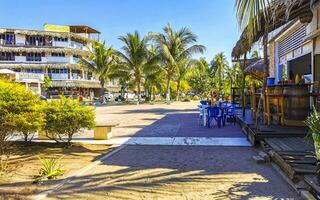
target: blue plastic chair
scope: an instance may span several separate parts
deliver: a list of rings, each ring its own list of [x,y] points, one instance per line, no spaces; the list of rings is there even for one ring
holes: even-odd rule
[[[226,112],[225,117],[228,118],[229,118],[231,124],[233,122],[235,126],[236,121],[235,106],[234,104],[232,105],[227,109],[226,108]]]
[[[200,104],[203,105],[208,105],[208,102],[206,101],[200,101]]]
[[[215,120],[217,122],[218,126],[219,129],[221,126],[222,117],[220,108],[218,107],[208,107],[207,110],[208,114],[207,119],[207,125],[209,128],[212,121],[213,120]]]

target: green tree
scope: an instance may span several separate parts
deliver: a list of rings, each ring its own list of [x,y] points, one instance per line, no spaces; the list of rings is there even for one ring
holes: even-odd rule
[[[100,90],[100,94],[103,95],[105,91],[105,84],[109,77],[109,75],[113,73],[114,67],[113,67],[115,64],[117,60],[116,58],[115,51],[112,47],[108,47],[108,49],[105,45],[105,42],[101,43],[96,41],[93,45],[93,49],[88,58],[86,57],[82,57],[80,61],[80,65],[85,68],[97,75],[100,82],[101,89]]]
[[[61,99],[48,102],[46,107],[44,108],[45,116],[46,123],[44,127],[44,131],[46,131],[48,137],[55,140],[56,142],[65,141],[63,137],[67,137],[67,144],[70,145],[73,135],[78,132],[83,128],[93,128],[95,124],[95,114],[91,108],[79,105],[80,103],[69,98],[61,97]]]
[[[177,31],[174,31],[169,24],[163,28],[164,33],[150,33],[151,37],[152,37],[156,44],[156,48],[157,48],[161,63],[160,68],[161,66],[166,74],[166,101],[169,102],[170,100],[170,84],[176,73],[178,69],[179,63],[184,59],[189,58],[195,53],[201,53],[205,50],[205,46],[193,44],[197,42],[197,36],[193,33],[187,28],[183,28]]]
[[[203,58],[198,59],[200,60],[195,61],[190,71],[190,76],[188,77],[188,81],[191,87],[195,94],[200,96],[201,100],[202,99],[209,94],[210,90],[209,84],[210,80],[210,68],[209,63]]]
[[[212,62],[212,68],[215,74],[215,76],[217,80],[217,86],[218,94],[221,95],[222,93],[222,88],[225,76],[226,69],[228,68],[228,64],[227,59],[223,52],[216,54]]]
[[[120,70],[125,76],[134,78],[135,85],[138,91],[138,103],[141,99],[141,85],[146,71],[148,71],[150,66],[152,66],[157,60],[155,56],[150,56],[147,46],[148,46],[148,38],[144,37],[142,39],[136,30],[133,34],[129,33],[127,35],[119,37],[119,40],[125,44],[122,48],[123,53],[119,51],[117,53],[121,59],[121,63],[118,67],[118,71]]]
[[[1,154],[4,153],[4,148],[1,148],[6,146],[6,140],[16,132],[23,134],[25,140],[27,142],[29,134],[36,132],[40,129],[44,122],[44,117],[43,113],[41,109],[41,103],[38,95],[33,94],[32,91],[28,90],[23,86],[19,84],[15,83],[7,82],[0,80],[0,144]]]
[[[43,91],[47,91],[51,86],[52,88],[52,79],[50,77],[46,76],[44,77],[44,81],[42,85],[41,86]]]
[[[181,82],[185,81],[190,73],[191,67],[193,63],[192,61],[188,59],[185,59],[179,62],[177,71],[176,75],[177,89],[177,93],[176,100],[178,101],[180,100],[181,86]]]

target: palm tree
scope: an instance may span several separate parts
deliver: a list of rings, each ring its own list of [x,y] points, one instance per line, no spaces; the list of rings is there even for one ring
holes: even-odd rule
[[[227,59],[223,52],[216,54],[213,61],[212,62],[212,67],[215,72],[215,77],[217,77],[218,91],[220,96],[221,94],[221,89],[223,82],[225,74],[226,69],[228,68],[228,64]]]
[[[148,38],[146,37],[141,38],[138,32],[135,30],[134,34],[128,33],[124,36],[119,36],[119,40],[123,42],[124,46],[122,47],[123,53],[119,51],[117,53],[121,59],[121,63],[119,66],[119,70],[126,72],[129,76],[134,78],[135,85],[138,91],[138,103],[141,99],[141,84],[143,80],[144,76],[144,72],[156,61],[156,57],[150,58],[149,53],[147,47]]]
[[[182,81],[186,80],[187,77],[189,73],[190,72],[191,66],[194,62],[188,59],[183,59],[185,60],[180,61],[178,65],[177,73],[176,74],[177,90],[177,94],[176,101],[179,101],[180,99],[180,95],[181,83]]]
[[[210,83],[210,77],[211,75],[209,63],[203,58],[199,58],[201,59],[195,61],[190,71],[190,76],[188,79],[188,81],[191,86],[193,91],[198,95],[199,95],[202,100],[211,90]]]
[[[205,46],[193,44],[197,42],[197,36],[193,33],[186,27],[181,29],[177,31],[174,31],[169,24],[163,28],[164,33],[160,33],[156,34],[151,32],[150,35],[153,39],[155,41],[159,56],[162,63],[160,65],[164,70],[166,74],[166,101],[169,102],[170,100],[170,84],[172,79],[178,70],[179,62],[184,59],[189,58],[195,53],[201,53],[205,50]]]
[[[97,75],[100,82],[101,90],[100,88],[100,93],[103,95],[105,91],[105,84],[113,70],[113,65],[114,67],[116,59],[115,50],[111,47],[107,48],[105,45],[105,42],[101,43],[96,41],[93,45],[93,49],[90,54],[88,58],[84,57],[82,57],[80,61],[80,65],[85,68]]]

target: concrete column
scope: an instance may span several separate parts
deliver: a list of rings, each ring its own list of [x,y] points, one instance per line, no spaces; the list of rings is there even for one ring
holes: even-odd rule
[[[38,92],[41,96],[41,84],[42,83],[38,82]]]

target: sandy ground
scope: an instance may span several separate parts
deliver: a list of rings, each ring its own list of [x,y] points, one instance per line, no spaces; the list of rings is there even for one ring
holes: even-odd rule
[[[42,144],[42,145],[33,143],[32,145],[17,144],[12,152],[9,162],[9,167],[8,171],[0,176],[0,199],[25,199],[29,196],[37,193],[46,189],[58,180],[46,181],[41,184],[33,184],[34,177],[38,175],[41,167],[38,157],[49,158],[61,158],[60,165],[61,163],[61,169],[65,171],[63,176],[60,179],[71,174],[95,160],[102,154],[109,151],[111,147],[104,145],[75,145],[67,149],[58,146],[54,144]]]

